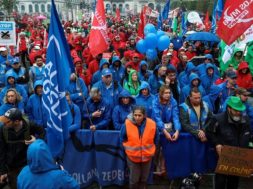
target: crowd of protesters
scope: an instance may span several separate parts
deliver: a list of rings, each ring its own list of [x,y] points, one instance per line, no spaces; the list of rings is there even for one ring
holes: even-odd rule
[[[89,35],[91,23],[87,21],[78,22],[62,21],[63,26],[76,72],[71,74],[66,96],[72,117],[72,123],[69,129],[71,133],[81,128],[93,130],[121,130],[121,140],[125,147],[128,158],[128,163],[130,167],[143,161],[132,158],[136,154],[128,147],[140,143],[129,141],[137,136],[136,131],[145,138],[145,142],[150,142],[148,135],[143,131],[147,129],[152,133],[152,145],[156,145],[159,150],[158,139],[156,133],[162,134],[171,142],[178,140],[181,132],[188,132],[204,143],[210,140],[218,147],[216,152],[220,152],[220,145],[228,144],[247,148],[247,141],[235,143],[230,141],[237,140],[235,136],[228,140],[218,141],[216,134],[218,125],[224,124],[219,118],[215,119],[214,115],[224,114],[230,118],[227,124],[234,124],[238,133],[249,131],[250,125],[253,130],[253,107],[247,100],[253,90],[252,76],[248,63],[244,60],[243,51],[236,49],[225,70],[220,71],[218,58],[219,54],[218,44],[198,41],[184,41],[185,37],[171,32],[170,27],[164,26],[165,32],[172,33],[168,49],[158,53],[158,57],[154,60],[147,60],[145,56],[136,50],[136,43],[140,39],[137,34],[138,19],[134,16],[116,21],[112,16],[108,16],[108,33],[110,46],[107,51],[94,57],[91,55],[88,44],[90,40]],[[26,15],[16,21],[17,25],[17,48],[4,46],[0,47],[0,85],[1,89],[0,96],[0,115],[4,116],[6,112],[12,108],[17,108],[32,121],[45,129],[47,118],[42,106],[43,81],[45,68],[48,28],[39,21],[30,19],[30,16]],[[164,159],[159,159],[161,166],[157,166],[157,171],[160,176],[165,173]],[[147,179],[145,174],[145,179],[140,181],[135,176],[130,185],[134,188],[138,182],[145,185]],[[146,158],[150,160],[149,156],[154,156],[155,146],[146,153]],[[191,61],[196,57],[201,57],[203,61],[198,63]],[[133,124],[141,125],[138,131],[133,129]],[[219,177],[220,187],[225,182],[223,178]],[[2,164],[1,162],[0,175],[4,174]],[[138,123],[138,116],[144,117]],[[154,131],[154,121],[158,130]],[[192,30],[194,26],[189,26],[188,30]],[[240,122],[241,128],[237,127]]]

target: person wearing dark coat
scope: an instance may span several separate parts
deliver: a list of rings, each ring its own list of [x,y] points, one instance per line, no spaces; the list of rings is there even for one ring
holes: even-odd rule
[[[227,107],[226,111],[219,114],[215,115],[211,118],[207,124],[206,130],[206,134],[209,141],[215,146],[217,154],[220,156],[223,146],[226,145],[238,147],[243,148],[248,148],[251,137],[250,122],[248,117],[242,113],[246,108],[245,106],[239,97],[231,96],[227,102]],[[237,189],[239,184],[239,176],[233,176],[222,174],[215,174],[215,189]]]

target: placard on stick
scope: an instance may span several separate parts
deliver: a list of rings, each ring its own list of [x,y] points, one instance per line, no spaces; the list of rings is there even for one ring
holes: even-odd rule
[[[253,172],[253,151],[252,149],[248,149],[236,147],[228,146],[223,146],[221,154],[219,158],[217,166],[215,172],[218,173],[222,174],[239,176],[244,177],[250,177]]]

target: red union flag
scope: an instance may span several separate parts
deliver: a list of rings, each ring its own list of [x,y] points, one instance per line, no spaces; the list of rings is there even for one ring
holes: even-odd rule
[[[120,22],[120,11],[118,7],[116,10],[116,21],[119,22]]]
[[[138,29],[138,37],[140,38],[144,38],[144,28],[147,22],[147,16],[151,16],[150,15],[152,11],[152,9],[150,7],[146,6],[144,6],[141,12],[140,17]]]
[[[103,0],[98,0],[97,2],[96,9],[93,20],[89,38],[89,46],[91,54],[95,57],[96,56],[101,53],[102,53],[108,49],[109,45],[107,41],[108,41],[107,29],[105,13]]]
[[[226,42],[227,46],[231,44],[243,34],[253,23],[253,0],[227,0],[222,15],[221,19],[219,22],[217,31],[217,35]]]

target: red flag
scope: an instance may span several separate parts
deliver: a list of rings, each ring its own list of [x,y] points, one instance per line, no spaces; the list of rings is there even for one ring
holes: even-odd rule
[[[90,33],[89,42],[89,46],[91,54],[95,57],[96,56],[101,53],[102,53],[107,50],[109,46],[108,41],[109,40],[107,32],[106,16],[105,15],[104,4],[103,0],[98,0],[96,6],[96,10],[94,16]]]
[[[146,17],[147,16],[149,16],[150,15],[152,10],[150,10],[152,9],[146,6],[144,6],[141,12],[140,17],[138,31],[138,37],[140,38],[144,38],[144,28],[147,22]]]
[[[120,11],[118,7],[116,10],[116,21],[119,22],[120,22]]]
[[[227,0],[225,4],[224,10],[222,14],[221,20],[219,22],[217,32],[218,36],[223,40],[224,40],[227,45],[231,44],[243,34],[253,23],[253,1],[251,0],[236,0],[238,1],[231,0]]]
[[[204,22],[205,27],[205,31],[207,31],[207,33],[210,29],[209,15],[209,13],[207,10]]]

